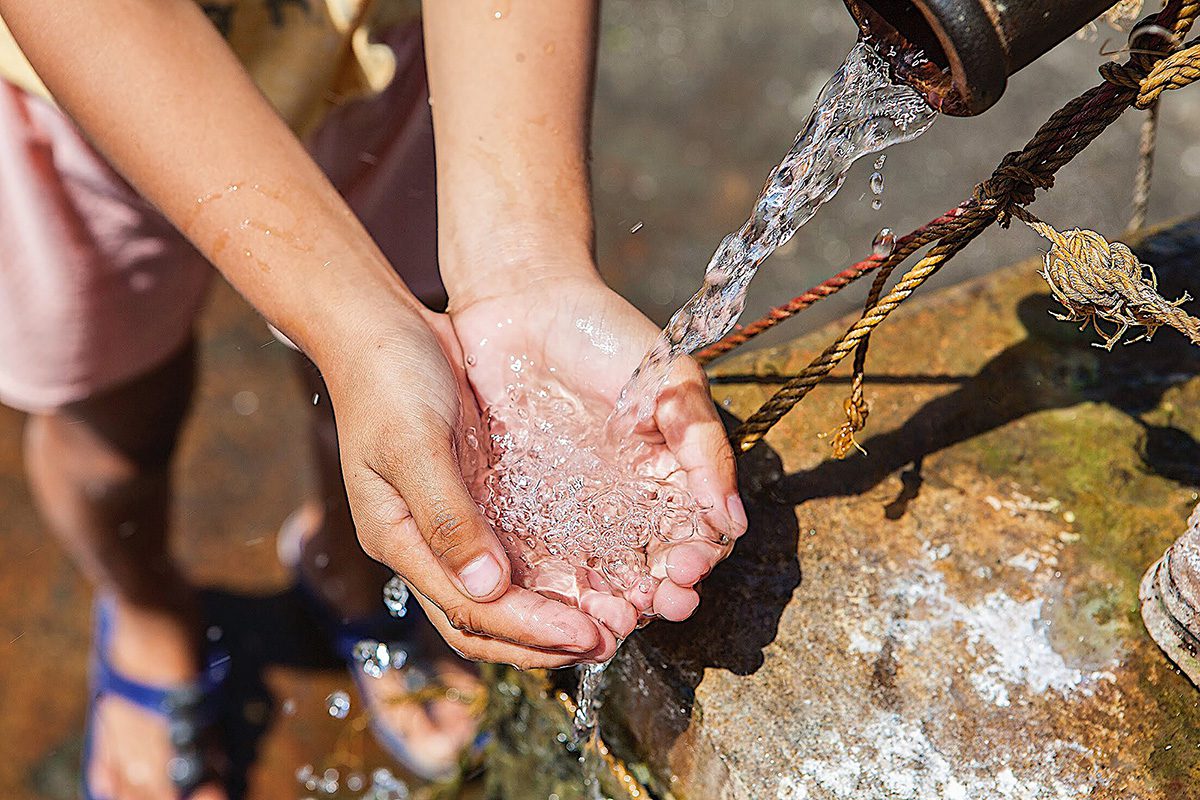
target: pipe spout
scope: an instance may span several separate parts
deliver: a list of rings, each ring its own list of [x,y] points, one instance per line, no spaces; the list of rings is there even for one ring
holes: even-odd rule
[[[990,108],[1004,92],[1008,77],[1026,66],[1101,15],[1115,0],[844,0],[862,31],[891,63],[896,77],[923,91],[932,106],[952,116],[974,116]]]

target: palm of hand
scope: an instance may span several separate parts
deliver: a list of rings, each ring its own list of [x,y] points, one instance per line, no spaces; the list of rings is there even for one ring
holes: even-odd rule
[[[534,286],[479,300],[464,308],[451,310],[453,325],[467,364],[467,376],[481,408],[504,403],[519,368],[524,382],[553,381],[588,407],[602,421],[615,405],[622,389],[659,332],[648,319],[596,278],[557,280],[550,286]],[[726,500],[734,491],[732,455],[710,400],[703,374],[691,360],[682,361],[659,396],[655,414],[636,431],[653,454],[657,472],[691,493],[708,510],[701,519],[709,539],[722,539],[721,534],[740,535],[745,520],[730,519]],[[580,607],[606,624],[618,636],[628,635],[643,614],[656,614],[668,619],[686,619],[699,600],[692,586],[729,552],[731,544],[697,540],[672,545],[652,537],[646,554],[653,576],[663,580],[654,587],[613,593],[608,586],[594,582],[580,594]]]

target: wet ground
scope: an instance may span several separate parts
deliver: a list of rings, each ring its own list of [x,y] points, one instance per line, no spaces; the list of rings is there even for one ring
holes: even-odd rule
[[[612,281],[660,322],[690,294],[715,244],[740,223],[770,166],[786,151],[817,90],[853,43],[854,29],[838,0],[752,0],[608,0],[605,11],[594,164],[601,266]],[[198,580],[224,591],[223,614],[243,614],[235,596],[289,620],[288,598],[270,598],[286,589],[289,578],[275,560],[273,535],[279,523],[303,496],[308,479],[303,436],[305,405],[286,354],[245,306],[223,288],[216,292],[203,328],[204,370],[193,419],[179,461],[178,554]],[[0,754],[0,796],[44,800],[73,797],[83,711],[90,595],[86,586],[33,516],[20,472],[20,415],[0,408]],[[1019,147],[1054,108],[1093,84],[1103,40],[1118,48],[1124,36],[1103,31],[1096,41],[1075,41],[1015,78],[1003,102],[979,120],[940,120],[925,138],[889,155],[884,209],[873,212],[867,187],[870,165],[860,165],[835,203],[765,267],[752,292],[748,315],[789,297],[868,251],[875,232],[884,226],[906,231],[961,200],[1007,151]],[[322,766],[331,753],[360,746],[350,721],[340,722],[325,714],[325,695],[350,683],[340,671],[297,649],[284,664],[267,665],[268,694],[244,705],[249,727],[267,728],[250,779],[252,798],[302,797],[292,774],[305,763]],[[1125,119],[1064,172],[1056,190],[1037,206],[1038,214],[1062,227],[1082,225],[1115,232],[1125,225],[1138,122]],[[1192,183],[1200,173],[1200,147],[1194,137],[1200,92],[1182,91],[1167,99],[1153,218],[1194,211]],[[1041,244],[1027,231],[992,231],[947,269],[943,281],[983,272],[1036,252]],[[783,334],[798,333],[861,301],[855,296],[828,304]],[[366,765],[384,763],[367,748]]]

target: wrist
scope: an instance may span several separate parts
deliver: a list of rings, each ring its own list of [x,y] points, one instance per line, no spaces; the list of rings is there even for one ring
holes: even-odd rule
[[[461,239],[444,240],[440,243],[439,254],[443,282],[446,287],[452,311],[495,297],[529,292],[544,286],[548,292],[563,281],[577,281],[602,282],[594,260],[590,236],[572,236],[548,230],[516,229],[510,227],[504,235],[485,240],[465,241]]]

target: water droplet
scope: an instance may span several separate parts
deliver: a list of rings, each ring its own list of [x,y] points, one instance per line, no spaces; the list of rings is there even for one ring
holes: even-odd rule
[[[319,393],[315,394],[314,394],[312,398],[312,402],[313,406],[319,405],[318,404],[320,397]]]
[[[876,236],[873,242],[872,249],[873,255],[878,258],[886,258],[892,255],[895,250],[896,244],[896,237],[892,229],[884,227]]]
[[[885,187],[885,180],[884,175],[880,172],[874,172],[870,179],[870,188],[872,193],[877,196],[882,195]]]
[[[476,365],[477,361],[476,356],[472,355],[468,355],[465,360],[467,366],[472,366]]]
[[[644,226],[643,222],[640,221],[630,228],[630,233],[635,234],[639,232]]]
[[[881,198],[877,198],[872,201],[872,209],[877,211],[882,208],[883,202]]]
[[[391,650],[388,644],[373,640],[362,640],[355,644],[353,651],[354,659],[360,666],[364,674],[372,678],[379,679],[388,669],[392,668],[393,659]]]
[[[385,585],[383,594],[384,604],[391,616],[398,618],[404,617],[407,613],[407,603],[410,593],[406,584],[398,575],[394,575]]]
[[[878,171],[883,169],[887,159],[887,154],[880,154],[876,160],[873,165],[874,170]]]
[[[232,405],[236,413],[242,416],[249,416],[255,413],[259,407],[259,398],[254,392],[246,390],[237,392],[233,397]]]
[[[348,716],[350,709],[350,699],[348,693],[342,690],[338,690],[330,694],[326,699],[327,710],[330,716],[336,719],[344,719]]]

